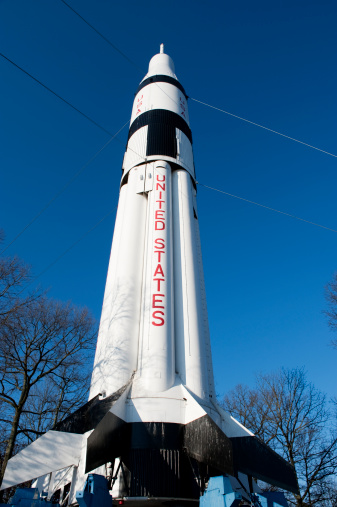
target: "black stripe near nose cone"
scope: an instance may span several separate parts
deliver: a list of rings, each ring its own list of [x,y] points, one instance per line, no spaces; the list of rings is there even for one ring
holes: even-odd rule
[[[143,113],[135,119],[130,127],[128,139],[136,132],[141,128],[145,126],[158,125],[160,124],[173,127],[178,129],[184,133],[192,144],[192,135],[191,130],[188,125],[185,119],[176,113],[165,109],[154,109]]]
[[[136,96],[140,90],[149,85],[153,83],[158,83],[162,82],[171,84],[177,87],[184,95],[187,100],[189,98],[188,97],[183,87],[179,81],[172,77],[165,75],[154,75],[142,81],[139,86],[136,92]]]

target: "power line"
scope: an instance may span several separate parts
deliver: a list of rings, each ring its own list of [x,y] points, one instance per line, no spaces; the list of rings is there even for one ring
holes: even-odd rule
[[[0,254],[4,253],[39,217],[66,189],[112,140],[115,139],[119,142],[122,143],[116,136],[128,123],[127,121],[120,130],[114,134],[110,132],[57,93],[38,79],[17,64],[2,53],[0,53],[2,57],[62,101],[103,131],[112,137],[64,186],[28,224],[24,228],[7,246]],[[229,112],[206,103],[190,97],[191,100],[251,124],[299,143],[316,150],[336,158],[337,156],[333,154],[309,144],[276,131],[264,126],[233,114]],[[331,231],[336,232],[336,230],[315,223],[290,214],[228,193],[208,186],[198,182],[198,184],[205,187],[224,194],[247,202],[285,215]],[[121,51],[93,26],[87,21],[76,11],[63,0],[62,2],[110,45],[114,49],[139,70],[143,72],[126,54]],[[142,156],[129,147],[130,150],[145,160]],[[61,255],[61,257],[67,253],[77,242]],[[96,226],[86,233],[88,235]],[[52,265],[59,260],[57,259]],[[159,88],[166,94],[158,85]]]
[[[114,135],[72,104],[31,74],[6,56],[0,52],[0,56],[1,56],[10,63],[44,88],[80,114],[111,137],[111,139],[77,172],[65,185],[40,211],[19,233],[7,246],[7,247],[0,252],[2,255],[42,214],[70,185],[81,173],[97,156],[114,138],[121,144],[125,144],[116,137],[129,122],[128,120]],[[141,156],[130,147],[128,148],[142,159],[145,160],[145,158]]]
[[[306,223],[337,233],[337,230],[328,227],[323,225],[319,224],[313,222],[299,217],[270,207],[241,197],[210,186],[204,184],[200,182],[197,182],[197,184],[204,187],[212,190],[226,195],[246,202],[269,210],[275,212],[279,213]]]
[[[142,69],[130,58],[108,39],[97,29],[91,24],[73,8],[64,0],[59,0],[66,6],[85,23],[97,34],[105,41],[115,50],[121,55],[138,70],[144,75],[147,73]],[[179,103],[175,100],[161,88],[157,82],[154,83],[170,100],[171,100],[179,107]]]
[[[75,181],[91,162],[95,160],[95,159],[111,142],[124,128],[129,122],[128,120],[110,139],[110,140],[101,147],[90,159],[90,160],[85,163],[76,174],[72,177],[68,181],[48,202],[13,239],[0,253],[1,256],[22,234],[42,215],[61,194]]]
[[[204,184],[198,181],[197,184],[204,187],[209,189],[220,193],[255,205],[290,217],[310,224],[333,232],[337,232],[337,230],[330,228],[296,216],[261,204],[224,191]],[[87,236],[93,231],[109,216],[117,209],[117,205],[114,209],[109,212],[102,218],[91,228],[88,230],[60,255],[42,271],[36,276],[33,279],[25,288],[25,290],[40,277],[44,274],[50,269],[70,251]]]
[[[115,208],[110,211],[102,218],[91,228],[88,230],[70,246],[62,253],[51,263],[42,271],[37,275],[33,278],[33,280],[22,290],[25,290],[40,277],[44,274],[50,269],[80,242],[93,231],[108,217],[117,209],[117,205]]]
[[[267,127],[234,114],[227,111],[211,105],[189,96],[189,99],[193,101],[219,111],[228,115],[234,117],[243,121],[259,127],[263,129],[281,136],[298,143],[321,152],[337,159],[337,155],[331,153],[319,148],[304,142],[292,137],[279,132]],[[76,15],[92,29],[116,51],[120,54],[130,63],[140,71],[144,73],[144,71],[130,58],[108,39],[98,30],[92,25],[84,18],[64,0],[60,1],[65,5]],[[162,92],[170,98],[178,105],[176,101],[171,97],[156,83],[155,83]]]
[[[72,104],[43,83],[7,57],[2,53],[0,51],[0,56],[1,56],[12,64],[21,71],[43,87],[72,108],[92,123],[110,136],[117,140],[121,144],[125,144],[121,140],[117,138],[115,134],[113,134],[109,131],[103,127],[94,120],[77,108]],[[146,159],[140,155],[129,147],[127,148],[129,149],[139,156],[144,160]]]
[[[333,157],[337,159],[337,155],[331,153],[309,144],[274,130],[249,120],[241,117],[219,108],[206,103],[196,99],[188,97],[193,101],[201,104],[221,112],[256,126],[286,138],[316,150]]]
[[[194,98],[189,96],[189,98],[193,101],[219,111],[253,125],[286,138],[295,142],[299,143],[312,149],[314,149],[337,159],[337,155],[331,153],[302,141],[269,128],[224,110],[206,103]],[[84,18],[64,0],[60,1],[65,5],[76,15],[92,29],[115,50],[120,54],[130,63],[135,67],[142,72],[144,72],[139,66],[98,30],[92,25]],[[171,97],[160,87],[158,83],[155,83],[162,92],[166,95],[178,105],[178,103]]]
[[[65,5],[76,15],[93,30],[103,39],[116,51],[123,57],[139,71],[142,73],[145,72],[139,66],[122,51],[116,46],[99,31],[84,18],[74,9],[64,0],[60,1]]]
[[[81,115],[110,136],[114,135],[99,124],[94,120],[72,104],[46,85],[41,81],[28,72],[2,53],[0,51],[0,56],[2,57],[14,66],[32,79],[55,96],[66,104]]]
[[[82,16],[64,0],[59,0],[66,6],[76,15],[102,38],[106,42],[116,51],[122,56],[132,65],[139,71],[144,75],[147,72],[141,68],[130,58],[114,44],[97,29]],[[157,84],[159,83],[154,83],[164,94],[179,106],[180,105]]]

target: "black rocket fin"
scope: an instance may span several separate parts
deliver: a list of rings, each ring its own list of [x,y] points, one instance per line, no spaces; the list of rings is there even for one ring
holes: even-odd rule
[[[231,441],[207,414],[187,424],[184,428],[184,447],[188,455],[199,462],[204,463],[222,472],[230,475],[234,475],[233,462],[233,453]]]
[[[241,472],[258,479],[296,494],[300,493],[299,492],[294,468],[288,462],[255,436],[243,436],[239,437],[232,437],[231,440],[233,448],[233,453],[234,469],[236,473]]]
[[[110,462],[114,458],[121,455],[123,450],[124,449],[129,447],[127,431],[129,427],[127,423],[111,412],[107,412],[103,418],[96,427],[87,440],[86,468],[85,473],[89,472],[105,463]]]
[[[73,413],[58,423],[52,428],[54,431],[58,431],[82,434],[95,428],[125,391],[132,381],[133,377],[132,376],[128,383],[111,395],[105,398],[100,398],[100,394],[93,398]]]

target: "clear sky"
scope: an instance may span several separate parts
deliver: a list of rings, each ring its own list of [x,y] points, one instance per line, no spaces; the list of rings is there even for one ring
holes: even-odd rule
[[[337,3],[332,0],[200,1],[157,1],[69,0],[69,4],[133,61],[134,66],[102,39],[59,0],[0,0],[0,51],[113,134],[129,120],[135,90],[147,70],[148,63],[162,42],[175,63],[176,73],[188,95],[337,155],[336,46]],[[267,372],[280,367],[304,366],[315,386],[331,395],[336,395],[337,352],[328,347],[333,336],[324,317],[324,287],[337,269],[337,233],[311,225],[199,186],[198,204],[216,388],[220,396],[240,382],[252,385],[256,371]],[[197,178],[201,183],[337,230],[337,159],[189,100],[189,105]],[[110,138],[105,133],[0,56],[1,226],[6,234],[5,247]],[[111,210],[115,211],[38,279],[51,297],[89,307],[98,320],[102,302],[117,203],[122,160],[127,137],[127,127],[114,139],[24,234],[9,247],[5,254],[19,256],[32,265],[35,276],[42,272]]]

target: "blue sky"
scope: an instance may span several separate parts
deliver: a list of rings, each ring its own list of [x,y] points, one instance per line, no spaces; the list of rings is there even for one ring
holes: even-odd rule
[[[61,0],[0,0],[0,51],[112,133],[117,132],[130,117],[134,93],[160,43],[175,61],[176,73],[189,96],[336,154],[336,90],[337,4],[333,1],[225,1],[115,2],[111,0],[69,0],[69,4],[133,61],[133,66],[65,6]],[[328,347],[333,336],[325,319],[324,287],[337,270],[337,234],[216,192],[198,187],[198,203],[216,387],[220,396],[240,382],[252,385],[256,371],[267,372],[280,367],[305,366],[310,380],[329,395],[336,395],[337,352]],[[337,230],[336,207],[336,159],[189,100],[197,178],[201,183]],[[1,133],[1,224],[8,244],[90,158],[109,140],[109,136],[0,57]],[[82,173],[19,239],[5,253],[22,257],[39,274],[117,205],[121,167],[127,135],[127,127]],[[99,319],[115,217],[115,211],[37,280],[51,297],[88,306]]]

